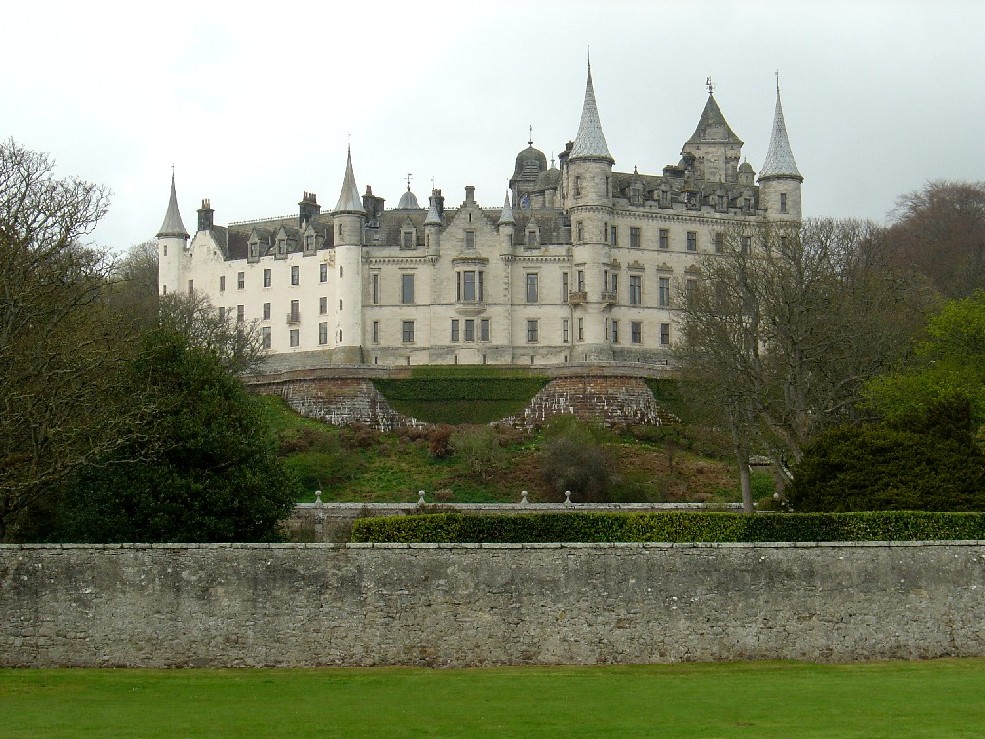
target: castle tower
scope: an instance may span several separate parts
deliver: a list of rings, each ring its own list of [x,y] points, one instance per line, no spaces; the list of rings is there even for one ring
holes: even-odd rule
[[[508,254],[512,253],[514,245],[513,240],[515,224],[515,220],[510,200],[510,192],[505,195],[503,210],[497,224],[497,229],[501,242],[501,254]]]
[[[693,157],[695,179],[710,182],[736,183],[743,141],[733,132],[723,115],[713,95],[713,87],[710,77],[707,82],[709,95],[695,131],[682,148],[682,157]]]
[[[423,223],[425,231],[425,245],[427,257],[436,257],[440,255],[440,234],[442,226],[442,221],[443,199],[441,195],[441,190],[433,190],[429,200],[430,207]]]
[[[350,148],[347,154],[347,163],[339,200],[333,212],[335,236],[336,278],[338,282],[338,302],[331,307],[335,313],[335,339],[336,347],[332,362],[339,364],[362,364],[362,243],[365,212],[353,173]]]
[[[177,201],[174,172],[172,172],[170,200],[162,226],[156,235],[159,259],[159,271],[158,280],[160,294],[181,292],[188,289],[185,278],[188,255],[188,241],[190,237],[182,221]]]
[[[603,284],[606,267],[610,261],[609,233],[613,215],[611,189],[613,158],[609,152],[600,121],[589,63],[585,97],[578,133],[566,159],[567,181],[565,201],[572,225],[572,256],[576,269],[576,290],[569,298],[574,305],[573,317],[575,321],[573,359],[577,361],[612,360],[612,348],[605,339],[605,323],[608,319],[608,304],[602,301],[607,286]]]
[[[758,179],[760,190],[760,207],[766,210],[767,218],[773,222],[798,223],[802,218],[801,201],[801,189],[803,178],[797,167],[787,134],[781,103],[779,86],[777,81],[777,95],[773,127],[767,155]]]

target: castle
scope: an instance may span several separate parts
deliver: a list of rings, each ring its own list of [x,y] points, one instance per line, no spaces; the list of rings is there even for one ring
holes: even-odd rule
[[[340,195],[333,210],[323,213],[314,193],[304,193],[295,216],[216,226],[209,200],[202,201],[194,237],[187,233],[178,208],[173,175],[170,202],[158,237],[160,292],[202,292],[231,319],[259,322],[265,346],[284,366],[462,364],[556,364],[605,361],[665,363],[674,337],[676,312],[697,274],[697,256],[721,250],[726,233],[749,232],[765,223],[799,223],[802,184],[786,131],[778,90],[767,158],[757,177],[751,165],[741,161],[742,142],[724,119],[711,88],[695,131],[684,143],[679,163],[665,166],[661,174],[616,171],[602,127],[589,68],[578,134],[551,165],[531,141],[518,155],[502,208],[481,208],[469,186],[459,207],[447,207],[440,189],[433,189],[425,209],[408,187],[393,210],[368,186],[360,196],[349,151]]]

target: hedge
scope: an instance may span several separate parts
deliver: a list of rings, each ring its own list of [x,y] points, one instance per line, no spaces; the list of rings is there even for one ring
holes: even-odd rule
[[[669,511],[638,513],[600,512],[564,512],[560,513],[468,515],[449,513],[359,519],[353,523],[352,542],[407,543],[472,542],[476,543],[613,542],[768,542],[985,540],[985,513],[946,513],[899,511],[842,513],[785,513],[752,515],[705,511]]]
[[[549,382],[549,378],[538,376],[514,377],[471,377],[449,376],[391,380],[381,379],[373,380],[374,385],[396,411],[433,423],[489,423],[521,412],[537,392]]]

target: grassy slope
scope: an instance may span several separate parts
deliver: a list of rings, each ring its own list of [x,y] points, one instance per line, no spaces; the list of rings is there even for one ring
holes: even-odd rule
[[[471,472],[464,460],[455,455],[440,459],[432,458],[426,434],[395,433],[379,434],[366,429],[340,429],[297,416],[279,398],[263,397],[268,418],[278,437],[287,463],[303,477],[312,501],[315,488],[323,490],[323,501],[378,502],[416,502],[418,489],[427,490],[428,501],[434,501],[436,491],[450,491],[439,497],[454,502],[518,502],[522,490],[528,490],[532,500],[551,500],[551,494],[539,477],[537,452],[542,436],[515,434],[509,436],[504,461],[481,477]],[[676,432],[653,429],[653,439],[646,441],[622,437],[608,447],[624,481],[613,497],[624,502],[696,501],[727,502],[738,500],[735,469],[729,462],[710,454],[711,444],[682,437]]]
[[[640,666],[495,668],[474,670],[397,668],[284,670],[0,670],[0,737],[212,737],[216,736],[367,737],[653,737],[962,737],[980,736],[985,716],[985,659],[836,665],[768,662]]]

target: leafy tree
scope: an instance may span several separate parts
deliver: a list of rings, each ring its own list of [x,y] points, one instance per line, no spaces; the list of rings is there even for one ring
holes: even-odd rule
[[[300,493],[300,485],[286,471],[275,454],[273,437],[265,422],[259,404],[213,355],[193,345],[179,333],[159,330],[146,335],[140,355],[133,363],[130,377],[134,387],[153,407],[144,435],[79,473],[64,490],[62,539],[85,541],[268,541],[278,539],[278,522],[287,515]]]
[[[874,225],[850,220],[814,219],[794,226],[766,226],[755,231],[737,230],[727,234],[721,253],[707,255],[699,264],[699,279],[689,278],[680,315],[683,336],[675,351],[687,382],[730,433],[738,464],[745,511],[752,511],[752,494],[747,462],[754,449],[764,448],[773,458],[777,469],[785,472],[802,457],[803,449],[817,433],[850,417],[866,380],[892,367],[906,351],[924,313],[926,298],[920,282],[889,269]]]
[[[239,322],[234,315],[212,305],[208,297],[202,294],[183,295],[171,293],[159,297],[159,324],[162,329],[179,333],[186,337],[190,345],[204,350],[216,356],[227,370],[235,374],[258,371],[267,353],[263,346],[259,321]]]
[[[973,438],[970,405],[967,400],[952,399],[933,404],[920,415],[894,420],[842,426],[822,433],[805,451],[789,491],[789,501],[796,511],[922,510],[941,511],[982,510],[985,506],[985,454]]]
[[[122,387],[120,367],[127,360],[132,343],[130,329],[105,302],[105,284],[112,264],[106,253],[82,243],[108,209],[108,192],[102,187],[78,179],[56,177],[52,159],[10,141],[0,142],[0,541],[14,539],[30,528],[32,512],[47,505],[47,491],[82,465],[103,456],[125,441],[132,434],[143,409]]]
[[[873,380],[867,386],[868,407],[876,414],[891,420],[919,415],[936,404],[951,402],[956,399],[966,399],[970,404],[971,416],[977,428],[985,422],[985,291],[980,291],[970,297],[947,302],[929,321],[925,339],[917,344],[914,361],[900,370]]]
[[[892,215],[894,221],[884,236],[894,261],[899,267],[919,269],[945,297],[953,298],[969,296],[985,284],[985,182],[964,182],[934,181],[926,184],[923,189],[901,196]]]

